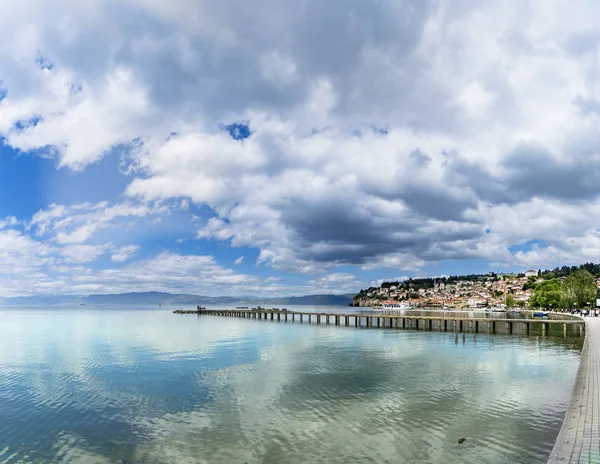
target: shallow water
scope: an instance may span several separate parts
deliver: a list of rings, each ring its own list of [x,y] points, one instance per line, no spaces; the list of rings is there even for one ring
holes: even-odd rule
[[[169,309],[156,310],[88,307],[84,308],[0,308],[0,463],[41,462],[110,463],[364,463],[527,463],[546,462],[568,403],[578,364],[582,339],[503,336],[351,328],[203,316],[171,314]],[[460,435],[468,438],[461,446],[456,441]]]

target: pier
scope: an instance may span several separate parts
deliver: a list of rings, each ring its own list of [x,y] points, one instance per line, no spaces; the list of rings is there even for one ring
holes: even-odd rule
[[[548,462],[549,464],[568,463],[600,463],[600,323],[599,319],[590,318],[585,320],[586,328],[586,334],[579,367],[571,399],[560,431]]]
[[[585,327],[583,320],[579,319],[511,319],[477,317],[473,318],[460,317],[456,315],[444,315],[436,316],[366,313],[330,313],[285,311],[273,309],[247,310],[230,309],[222,310],[213,310],[201,308],[197,310],[175,310],[174,314],[190,314],[254,319],[259,320],[341,326],[348,327],[425,330],[430,331],[524,335],[544,335],[583,336]]]

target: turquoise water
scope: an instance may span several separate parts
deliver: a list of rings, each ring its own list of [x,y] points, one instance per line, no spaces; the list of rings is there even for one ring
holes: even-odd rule
[[[569,399],[579,360],[581,339],[500,336],[351,328],[190,315],[173,315],[167,310],[80,307],[44,309],[0,309],[0,463],[369,463],[544,463],[550,452]],[[468,438],[461,446],[456,441],[460,436]]]

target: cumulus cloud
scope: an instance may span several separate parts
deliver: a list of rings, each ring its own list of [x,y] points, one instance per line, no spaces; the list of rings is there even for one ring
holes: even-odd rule
[[[0,220],[0,229],[3,229],[10,226],[14,226],[18,224],[16,217],[12,216],[7,217],[7,218]]]
[[[71,279],[72,284],[71,289],[74,293],[106,293],[138,291],[164,291],[178,293],[188,293],[204,295],[235,295],[269,291],[261,286],[261,280],[257,277],[245,274],[241,274],[218,265],[214,257],[207,255],[182,255],[165,251],[152,258],[128,264],[123,267],[106,269],[94,272],[74,273]]]
[[[57,245],[84,245],[102,229],[119,226],[127,218],[151,217],[159,221],[167,212],[165,201],[177,200],[178,209],[205,206],[213,218],[197,221],[197,237],[259,250],[258,264],[296,272],[324,273],[349,264],[367,271],[383,268],[414,273],[432,261],[478,258],[509,266],[561,263],[569,257],[584,261],[597,258],[594,226],[586,213],[594,213],[600,200],[596,187],[600,178],[598,140],[600,97],[595,85],[598,4],[590,0],[580,2],[575,10],[566,0],[551,4],[538,0],[492,4],[400,0],[335,2],[209,1],[172,0],[167,7],[160,1],[82,2],[34,0],[3,5],[0,37],[5,45],[0,52],[0,137],[17,149],[55,158],[61,167],[80,171],[118,147],[123,169],[131,178],[123,204],[52,205],[29,221],[34,236]],[[511,245],[543,240],[537,249],[511,253]],[[124,255],[113,251],[113,261],[122,262]]]
[[[91,245],[70,245],[60,249],[60,252],[67,262],[75,263],[79,264],[93,261],[107,251],[108,245],[101,245],[97,246]]]
[[[151,216],[159,219],[161,214],[167,214],[169,210],[168,206],[162,205],[143,204],[127,202],[111,205],[107,202],[102,202],[95,204],[85,203],[68,206],[64,205],[52,204],[47,208],[36,212],[28,223],[29,228],[39,237],[47,238],[59,244],[74,244],[83,243],[89,240],[100,230],[112,227],[122,226],[125,220],[132,218],[136,219]]]
[[[208,255],[186,255],[164,252],[150,258],[130,263],[121,267],[95,268],[90,265],[102,255],[110,252],[112,262],[118,264],[128,260],[139,249],[136,245],[117,247],[109,243],[101,245],[73,244],[64,246],[47,244],[15,229],[0,230],[0,279],[3,296],[64,293],[74,294],[126,292],[151,290],[208,294],[246,294],[263,290],[260,279],[253,276],[238,273],[218,265],[213,257]],[[30,285],[35,280],[35,286]]]
[[[234,261],[234,265],[238,265],[242,263],[244,259],[244,256],[241,256]]]
[[[329,273],[319,278],[308,281],[308,286],[313,289],[314,293],[345,293],[354,291],[361,284],[355,275],[348,273]]]
[[[124,262],[130,259],[136,252],[140,247],[136,245],[129,245],[127,246],[120,247],[114,250],[111,256],[111,260],[114,262]]]

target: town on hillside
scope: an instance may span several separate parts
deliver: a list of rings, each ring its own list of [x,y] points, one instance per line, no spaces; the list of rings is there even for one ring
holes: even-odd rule
[[[549,303],[541,305],[557,308],[561,305],[558,287],[568,278],[583,273],[588,277],[588,290],[585,305],[596,306],[596,295],[600,286],[600,265],[588,263],[580,266],[557,268],[551,271],[531,270],[521,273],[509,273],[503,274],[491,272],[487,274],[430,278],[416,278],[393,282],[384,282],[379,286],[361,290],[354,298],[353,306],[376,306],[401,302],[413,307],[434,307],[446,309],[456,309],[498,307],[519,307],[540,306],[539,301],[532,300],[536,287],[541,294],[541,289],[552,289],[551,285],[555,282],[557,297]]]

